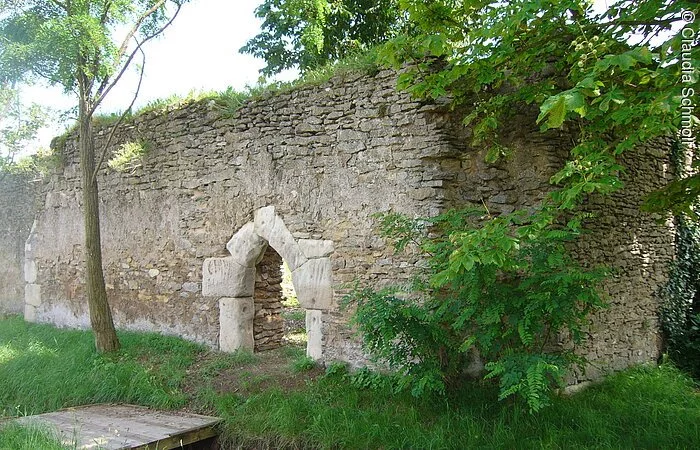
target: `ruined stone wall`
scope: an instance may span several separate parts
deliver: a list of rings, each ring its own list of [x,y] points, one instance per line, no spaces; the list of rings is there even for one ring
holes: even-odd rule
[[[345,359],[358,367],[367,361],[352,330],[347,327],[348,312],[340,308],[340,301],[355,279],[374,286],[406,282],[424,263],[417,255],[397,254],[376,234],[374,213],[391,210],[415,217],[433,216],[449,208],[470,205],[486,206],[493,215],[532,206],[550,189],[549,178],[562,164],[571,144],[569,136],[558,131],[542,134],[529,124],[533,111],[518,112],[502,135],[514,153],[493,165],[484,163],[485,149],[470,147],[470,130],[459,126],[459,116],[432,105],[422,104],[395,90],[395,73],[381,72],[375,75],[354,75],[248,102],[232,118],[225,115],[212,100],[136,116],[117,130],[111,152],[124,142],[146,142],[151,150],[134,169],[121,173],[105,167],[100,173],[103,251],[109,299],[118,327],[175,334],[216,347],[220,345],[220,311],[244,314],[243,302],[217,291],[217,284],[203,288],[203,270],[230,270],[226,243],[244,227],[257,230],[253,240],[267,239],[279,254],[301,260],[287,261],[294,271],[298,266],[323,268],[328,262],[331,294],[329,306],[307,309],[307,328],[319,325],[309,336],[322,360]],[[599,217],[578,251],[583,260],[612,267],[616,273],[605,286],[613,306],[594,317],[589,343],[581,351],[593,360],[592,374],[604,367],[622,367],[632,362],[655,360],[659,349],[655,290],[666,277],[665,266],[672,257],[672,231],[637,210],[642,194],[663,183],[668,174],[663,151],[645,147],[627,156],[626,189],[608,198],[592,199],[589,206]],[[66,167],[44,181],[36,228],[27,241],[29,266],[37,268],[36,280],[26,285],[26,319],[69,326],[88,326],[84,286],[82,221],[75,136],[62,145]],[[276,333],[263,317],[278,315],[275,299],[278,281],[262,277],[279,260],[269,250],[258,263],[255,293],[250,292],[252,327],[259,349],[276,345]],[[97,130],[98,146],[105,141],[108,128]],[[283,225],[260,225],[267,218]],[[237,266],[244,275],[249,266]]]
[[[0,314],[17,314],[22,313],[24,306],[25,269],[24,265],[25,241],[32,226],[36,209],[36,199],[35,184],[30,177],[0,173]],[[26,274],[31,276],[31,272]]]
[[[407,279],[417,259],[397,259],[374,233],[374,213],[391,209],[415,216],[435,215],[442,207],[439,181],[442,166],[432,156],[447,145],[433,106],[425,106],[395,91],[395,75],[389,71],[372,76],[355,76],[272,96],[245,104],[234,117],[227,118],[212,101],[140,115],[118,130],[111,150],[128,141],[146,141],[151,150],[136,169],[121,174],[105,167],[100,173],[103,251],[108,295],[118,327],[172,333],[216,347],[219,339],[219,298],[202,295],[202,265],[205,258],[227,256],[226,243],[262,207],[273,206],[294,238],[332,241],[332,283],[336,289],[333,305],[322,313],[324,358],[362,361],[363,355],[338,306],[345,285],[356,278],[367,281]],[[33,259],[39,271],[28,319],[68,326],[89,326],[84,294],[83,234],[75,137],[69,137],[63,146],[66,168],[48,179],[43,187],[44,204],[39,213],[36,233],[32,235]],[[98,146],[105,141],[108,128],[97,130]]]
[[[673,177],[669,156],[672,144],[669,139],[660,139],[628,151],[619,160],[624,169],[620,175],[624,188],[606,196],[598,195],[591,197],[583,207],[594,216],[584,223],[585,233],[571,250],[584,267],[606,267],[611,274],[601,287],[609,306],[592,316],[584,341],[576,350],[590,362],[584,373],[578,370],[570,378],[571,382],[597,379],[609,370],[618,370],[633,364],[657,361],[661,353],[661,339],[658,313],[660,301],[659,291],[667,279],[669,265],[674,257],[674,224],[660,216],[641,212],[640,208],[647,194],[667,184]],[[572,141],[565,131],[553,131],[543,134],[534,125],[535,110],[518,113],[503,131],[504,143],[513,153],[494,164],[485,163],[486,150],[455,145],[456,152],[442,160],[447,172],[446,177],[447,203],[451,206],[485,206],[493,213],[506,213],[535,205],[553,188],[548,181],[561,167]],[[453,135],[458,142],[468,143],[469,130],[453,127]],[[568,337],[562,335],[560,345],[571,345]]]
[[[672,170],[668,155],[672,144],[670,139],[661,139],[624,153],[620,162],[625,168],[621,175],[624,188],[607,196],[597,195],[590,199],[585,208],[596,215],[584,224],[588,232],[577,245],[578,258],[590,265],[606,266],[612,273],[602,286],[609,306],[592,317],[590,326],[586,332],[586,343],[578,351],[590,361],[585,374],[574,373],[577,380],[596,379],[611,370],[619,370],[637,363],[656,362],[661,355],[662,343],[659,319],[660,289],[667,281],[669,266],[674,257],[674,225],[670,218],[641,212],[640,208],[647,194],[662,187],[672,179]]]

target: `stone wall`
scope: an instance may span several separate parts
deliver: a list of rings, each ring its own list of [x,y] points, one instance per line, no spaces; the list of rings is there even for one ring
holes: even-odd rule
[[[9,174],[0,174],[0,315],[7,314],[20,314],[24,309],[25,269],[25,241],[31,229],[35,214],[36,206],[35,184],[31,178]],[[31,276],[33,267],[29,267],[26,271],[27,276]]]
[[[674,225],[669,217],[665,222],[663,217],[640,212],[640,207],[648,193],[663,186],[672,179],[672,171],[668,157],[671,141],[666,139],[644,145],[624,154],[620,161],[625,168],[621,176],[625,188],[608,196],[594,196],[585,207],[596,215],[584,224],[588,231],[578,244],[577,252],[579,259],[590,265],[600,265],[608,267],[612,273],[603,285],[609,306],[592,317],[586,336],[587,342],[579,352],[591,362],[585,374],[575,373],[578,379],[596,379],[609,370],[618,370],[637,363],[654,362],[661,356],[662,346],[659,318],[659,295],[661,287],[667,282],[669,266],[674,257]]]
[[[142,141],[151,149],[136,168],[123,174],[104,167],[100,174],[104,267],[110,301],[118,327],[175,334],[222,349],[277,346],[276,331],[266,335],[264,317],[275,317],[278,280],[262,278],[281,256],[289,264],[300,304],[307,310],[308,354],[324,360],[341,359],[361,366],[366,360],[339,302],[354,280],[377,286],[404,282],[424,263],[416,254],[397,255],[376,235],[374,213],[391,210],[415,217],[432,216],[453,206],[486,205],[493,214],[534,205],[550,188],[548,178],[560,167],[572,141],[565,132],[542,133],[530,125],[533,111],[516,112],[503,134],[514,155],[495,164],[484,163],[484,149],[470,147],[470,130],[460,126],[459,116],[435,105],[422,104],[395,90],[395,74],[387,71],[374,75],[354,75],[248,102],[230,119],[211,101],[142,114],[119,128],[111,152],[124,142]],[[642,194],[663,183],[668,176],[663,152],[646,147],[628,155],[627,189],[611,197],[591,200],[590,209],[599,215],[593,233],[581,245],[579,253],[585,261],[610,265],[617,271],[606,287],[613,306],[593,319],[590,342],[582,351],[593,359],[595,367],[621,367],[631,362],[655,360],[659,352],[655,290],[666,277],[665,266],[672,257],[672,229],[637,211]],[[27,285],[26,319],[68,326],[88,326],[83,284],[82,227],[75,136],[62,145],[66,167],[44,181],[36,228],[28,240],[28,261],[38,269],[36,281]],[[97,130],[98,144],[104,142],[108,128]],[[268,308],[259,301],[264,297],[270,299]]]
[[[255,314],[253,323],[254,351],[262,351],[277,348],[281,346],[284,335],[284,321],[282,315],[282,277],[281,266],[283,261],[281,257],[273,248],[268,246],[261,261],[256,267],[256,276],[254,290],[254,298]]]
[[[254,212],[270,205],[296,243],[332,242],[332,253],[320,259],[332,263],[331,283],[335,288],[331,305],[310,315],[309,320],[321,320],[324,358],[362,361],[363,355],[337,304],[345,284],[354,280],[407,279],[417,258],[398,259],[374,233],[374,213],[391,209],[415,216],[434,215],[442,209],[438,182],[443,167],[433,157],[435,150],[449,145],[443,139],[441,116],[434,113],[435,106],[425,106],[394,90],[395,74],[386,71],[377,75],[337,79],[320,86],[307,87],[247,103],[233,118],[226,118],[213,102],[201,102],[163,112],[141,114],[118,130],[111,151],[127,141],[147,142],[151,150],[136,169],[121,174],[105,167],[100,173],[103,249],[108,295],[118,327],[175,334],[216,347],[219,343],[219,307],[222,294],[202,295],[203,264],[206,259],[227,257],[228,239],[253,219]],[[66,168],[45,180],[36,233],[30,239],[35,249],[32,258],[39,271],[30,319],[66,326],[88,327],[88,317],[84,297],[83,234],[75,137],[69,137],[62,146]],[[104,142],[108,128],[97,130],[98,146]]]

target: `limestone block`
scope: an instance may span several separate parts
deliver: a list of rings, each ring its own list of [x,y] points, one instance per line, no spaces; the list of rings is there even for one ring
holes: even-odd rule
[[[252,221],[242,227],[227,243],[226,247],[236,262],[242,266],[253,267],[259,262],[263,255],[267,246],[266,241],[259,236],[255,231],[255,225]]]
[[[36,307],[28,304],[25,304],[24,311],[24,320],[27,322],[37,323],[37,318]]]
[[[30,283],[35,283],[37,278],[37,268],[35,260],[26,259],[24,265],[24,274],[25,282]]]
[[[253,296],[255,280],[255,268],[244,267],[234,261],[233,257],[228,257],[224,258],[209,258],[204,260],[202,274],[202,296],[243,297]]]
[[[334,245],[332,240],[323,240],[299,239],[298,244],[304,255],[309,259],[327,257],[333,253],[334,249]]]
[[[307,348],[306,351],[307,356],[315,360],[320,360],[322,357],[322,311],[318,310],[309,310],[306,311]]]
[[[245,298],[221,298],[219,301],[219,323],[220,327],[219,338],[219,350],[226,352],[233,352],[240,349],[246,349],[252,351],[254,347],[253,326],[253,318],[255,310],[253,297],[247,297]]]
[[[268,206],[257,211],[255,215],[255,230],[258,235],[267,240],[270,246],[277,251],[287,263],[292,271],[303,265],[307,260],[293,236],[279,216],[275,214],[274,207]]]
[[[37,307],[41,305],[41,286],[37,284],[25,284],[25,303],[32,306]]]
[[[330,258],[310,259],[303,265],[292,272],[292,279],[299,302],[302,307],[308,309],[328,309],[331,305],[333,296],[332,283],[332,271]]]

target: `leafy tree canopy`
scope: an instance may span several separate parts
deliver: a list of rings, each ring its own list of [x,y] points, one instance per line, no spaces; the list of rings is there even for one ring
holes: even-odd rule
[[[510,151],[499,144],[499,127],[525,105],[537,105],[541,111],[537,120],[543,130],[567,127],[577,131],[570,161],[552,180],[567,186],[557,199],[564,208],[573,207],[584,195],[595,191],[608,192],[618,187],[616,156],[651,138],[667,135],[697,135],[698,121],[692,108],[698,64],[698,22],[695,18],[696,2],[680,0],[619,0],[603,13],[594,13],[588,0],[513,0],[508,2],[485,0],[401,0],[400,5],[417,31],[415,35],[392,40],[383,50],[384,60],[397,66],[410,62],[416,69],[401,76],[400,85],[419,96],[431,98],[450,97],[454,105],[467,104],[472,107],[464,122],[474,128],[474,145],[490,147],[489,158],[494,160]],[[691,214],[692,199],[700,192],[700,178],[693,174],[676,183],[665,193],[652,198],[650,208],[669,208]],[[683,139],[692,149],[696,140]]]
[[[0,43],[0,75],[2,81],[13,80],[33,81],[39,79],[63,86],[66,91],[78,94],[81,83],[91,95],[90,102],[96,108],[136,56],[144,43],[159,34],[171,18],[167,6],[177,10],[187,0],[5,0],[2,5],[5,12],[0,17],[0,32],[3,37]],[[117,29],[123,30],[122,40],[114,41]]]
[[[268,65],[261,71],[265,75],[271,75],[290,68],[297,68],[302,72],[312,69],[385,41],[394,36],[401,28],[402,20],[397,0],[265,0],[256,10],[256,16],[263,19],[262,32],[247,42],[241,51],[264,59]]]
[[[79,145],[85,232],[86,290],[91,322],[98,351],[115,351],[120,346],[115,330],[107,298],[102,264],[97,175],[117,123],[102,150],[100,160],[96,162],[92,118],[95,111],[139,54],[145,59],[142,49],[143,44],[161,34],[172,22],[186,0],[0,0],[0,82],[15,80],[32,81],[40,77],[52,84],[61,85],[66,91],[75,93],[78,105]],[[122,36],[121,40],[113,40],[118,35]],[[138,93],[138,86],[132,104]]]

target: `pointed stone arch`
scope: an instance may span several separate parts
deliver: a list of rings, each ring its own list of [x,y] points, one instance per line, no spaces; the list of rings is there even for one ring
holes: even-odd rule
[[[333,242],[327,240],[295,239],[273,207],[269,205],[255,212],[253,221],[246,224],[235,233],[226,246],[231,256],[205,259],[202,272],[202,295],[212,297],[219,297],[219,347],[223,352],[254,348],[253,321],[255,310],[253,295],[255,287],[256,266],[263,256],[268,245],[274,249],[288,264],[292,274],[292,281],[300,304],[306,311],[306,327],[308,336],[307,355],[317,360],[322,358],[322,316],[330,307],[333,299],[331,262],[330,257],[334,249]]]

